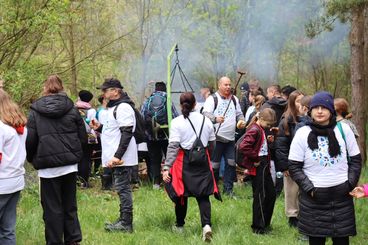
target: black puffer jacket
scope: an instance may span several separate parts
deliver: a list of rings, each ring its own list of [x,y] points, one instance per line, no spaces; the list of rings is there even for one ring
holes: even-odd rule
[[[82,144],[87,144],[87,138],[86,131],[83,120],[78,111],[74,106],[73,102],[64,94],[56,94],[42,97],[32,104],[27,124],[28,132],[26,143],[27,156],[27,160],[32,163],[35,169],[40,169],[57,167],[75,164],[81,160],[83,154],[82,149]]]
[[[288,158],[291,142],[295,134],[295,130],[296,124],[291,116],[287,119],[283,116],[281,120],[278,127],[279,131],[275,141],[275,165],[276,171],[280,171],[283,172],[287,170],[288,170]],[[284,123],[286,119],[288,122],[289,132],[288,136],[287,134],[286,136],[285,130]]]
[[[304,162],[293,161],[289,161],[289,172],[292,178],[298,185],[300,189],[299,204],[299,218],[298,227],[301,233],[309,236],[322,237],[340,237],[356,235],[356,231],[354,205],[353,200],[349,193],[357,184],[360,175],[362,158],[361,160],[361,154],[351,157],[348,166],[348,181],[339,185],[327,188],[315,188],[313,184],[303,171]],[[313,198],[311,194],[313,191]]]

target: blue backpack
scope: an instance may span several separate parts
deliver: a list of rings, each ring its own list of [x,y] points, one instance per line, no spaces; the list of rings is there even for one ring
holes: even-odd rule
[[[152,120],[152,119],[157,123],[161,125],[166,125],[168,124],[167,113],[166,102],[167,98],[158,93],[154,93],[156,94],[151,95],[148,100],[147,111],[147,115],[144,116]]]

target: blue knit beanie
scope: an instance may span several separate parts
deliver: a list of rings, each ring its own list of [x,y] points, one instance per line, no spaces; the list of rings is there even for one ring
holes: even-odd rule
[[[336,115],[336,112],[334,106],[334,100],[333,96],[329,93],[325,91],[319,91],[321,92],[317,92],[312,98],[310,104],[310,111],[314,108],[320,106],[322,106],[327,109],[332,113],[330,114]]]

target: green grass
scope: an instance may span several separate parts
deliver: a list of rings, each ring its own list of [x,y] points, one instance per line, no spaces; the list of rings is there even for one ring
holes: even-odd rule
[[[95,187],[87,190],[78,190],[77,194],[78,200],[78,212],[83,234],[83,244],[137,244],[141,245],[180,244],[203,244],[201,240],[201,227],[198,207],[195,198],[189,199],[185,230],[183,234],[176,234],[171,231],[171,226],[175,223],[174,206],[163,190],[152,190],[150,186],[143,185],[133,194],[134,202],[134,230],[133,234],[109,233],[104,231],[104,222],[113,221],[118,217],[119,204],[117,195],[112,192],[103,192],[99,190],[98,180],[94,180]],[[237,200],[224,198],[222,203],[211,197],[212,208],[213,238],[212,244],[277,244],[281,245],[288,244],[309,244],[298,240],[298,233],[295,229],[289,228],[284,212],[284,201],[283,196],[277,199],[272,221],[272,232],[266,235],[256,235],[252,233],[250,227],[252,216],[251,207],[252,203],[251,194],[251,186],[235,185],[235,191],[238,196]],[[44,235],[44,226],[42,218],[42,209],[39,201],[38,184],[31,184],[24,190],[19,204],[17,218],[17,243],[22,245],[45,244]],[[355,200],[358,236],[351,238],[351,244],[367,244],[368,236],[368,199]],[[333,244],[329,240],[327,244]]]

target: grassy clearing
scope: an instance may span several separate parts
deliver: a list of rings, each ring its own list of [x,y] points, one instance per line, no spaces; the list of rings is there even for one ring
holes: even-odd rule
[[[185,230],[183,234],[176,234],[171,231],[171,226],[175,223],[174,206],[163,190],[152,190],[150,186],[144,185],[134,192],[134,234],[110,233],[105,232],[103,228],[106,221],[113,221],[117,218],[119,205],[117,195],[112,192],[103,192],[99,190],[99,183],[96,179],[93,183],[96,187],[86,190],[78,190],[78,198],[79,218],[81,223],[83,236],[83,244],[92,244],[96,245],[105,244],[133,244],[146,245],[189,244],[203,244],[201,240],[201,230],[198,205],[193,197],[189,199]],[[284,212],[284,201],[283,196],[277,199],[272,222],[273,231],[267,235],[254,235],[251,231],[251,207],[252,203],[250,186],[240,184],[235,186],[235,191],[239,198],[236,200],[224,198],[222,203],[211,197],[213,231],[214,235],[212,244],[309,244],[298,240],[298,232],[294,229],[289,228]],[[39,201],[38,184],[29,185],[23,192],[18,209],[17,232],[17,244],[27,245],[44,244],[44,227],[42,217],[42,209]],[[351,239],[351,244],[367,244],[368,236],[367,226],[368,222],[368,199],[355,200],[358,235]],[[368,183],[367,173],[363,179]],[[326,244],[332,244],[331,240]]]

